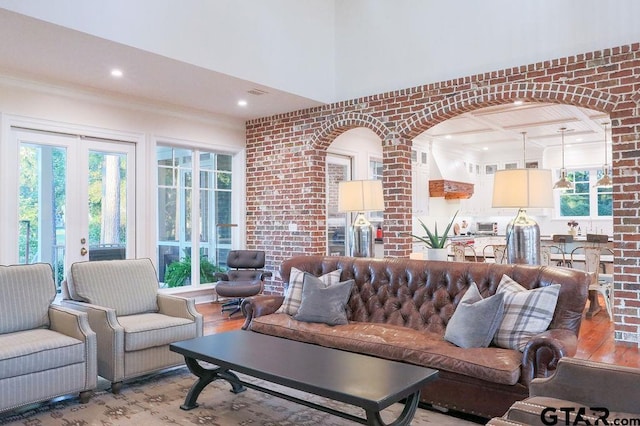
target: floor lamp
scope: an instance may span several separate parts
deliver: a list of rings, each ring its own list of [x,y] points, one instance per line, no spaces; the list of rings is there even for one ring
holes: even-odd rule
[[[355,257],[374,257],[374,240],[375,236],[373,228],[369,220],[365,217],[364,213],[368,211],[384,211],[384,201],[382,185],[382,181],[378,180],[355,180],[353,181],[343,181],[339,182],[338,207],[339,212],[356,212],[357,216],[349,230],[349,255]]]
[[[526,212],[526,208],[542,208],[553,207],[552,175],[549,169],[520,169],[500,170],[495,173],[494,180],[492,207],[497,208],[519,208],[518,215],[508,224],[506,232],[507,258],[507,263],[534,264],[540,264],[540,232],[539,225]]]

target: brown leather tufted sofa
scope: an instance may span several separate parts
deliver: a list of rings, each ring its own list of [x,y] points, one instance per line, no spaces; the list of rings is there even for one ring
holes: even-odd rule
[[[243,306],[246,316],[244,329],[435,368],[440,371],[439,378],[425,386],[421,395],[422,402],[449,409],[489,418],[502,415],[514,402],[528,397],[529,384],[533,378],[551,376],[560,357],[574,355],[589,283],[589,276],[581,271],[554,267],[463,262],[448,262],[402,259],[374,259],[345,257],[299,256],[283,262],[280,273],[283,281],[287,284],[291,268],[295,267],[318,276],[341,268],[341,280],[354,279],[355,283],[347,306],[349,324],[336,326],[296,321],[290,315],[275,313],[285,297],[261,295],[245,299]],[[446,326],[463,294],[471,283],[475,282],[484,298],[494,294],[504,273],[529,289],[559,283],[561,288],[554,317],[547,331],[531,339],[523,352],[495,347],[462,349],[443,339]]]

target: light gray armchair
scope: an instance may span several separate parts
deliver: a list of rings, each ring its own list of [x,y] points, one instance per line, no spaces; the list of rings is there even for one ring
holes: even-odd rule
[[[11,410],[20,406],[78,392],[83,403],[88,401],[97,384],[96,334],[90,329],[87,314],[51,304],[56,294],[52,268],[47,264],[0,266],[0,412]]]
[[[139,376],[184,363],[184,357],[169,350],[169,344],[203,335],[203,317],[196,311],[193,299],[157,293],[159,286],[155,269],[150,259],[119,260],[80,262],[72,265],[63,285],[64,299],[62,304],[87,313],[91,327],[97,334],[98,356],[98,375],[112,382],[112,393],[120,392],[123,380]]]

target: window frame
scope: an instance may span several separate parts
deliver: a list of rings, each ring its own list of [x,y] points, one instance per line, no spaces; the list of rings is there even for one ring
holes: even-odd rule
[[[191,277],[188,283],[174,288],[197,288],[204,285],[211,285],[211,282],[200,283],[200,259],[203,255],[215,265],[224,269],[226,265],[226,256],[221,256],[221,248],[227,251],[235,246],[239,234],[234,230],[228,231],[229,242],[222,247],[217,239],[219,230],[216,221],[218,214],[216,207],[218,193],[228,193],[230,223],[234,222],[237,215],[234,191],[238,184],[235,172],[238,166],[234,154],[206,147],[196,147],[170,142],[158,142],[155,147],[154,165],[156,177],[156,193],[159,199],[155,205],[156,223],[156,242],[155,247],[158,265],[159,279],[163,276],[160,269],[167,266],[161,258],[168,253],[161,253],[161,246],[178,247],[178,261],[184,257],[183,249],[188,247],[191,253],[200,253],[199,257],[191,255]],[[159,182],[160,168],[171,168],[173,172],[177,194],[189,189],[191,210],[188,218],[184,215],[187,211],[183,200],[178,195],[176,201],[179,206],[176,216],[176,240],[161,240],[158,232],[160,224],[159,193],[162,188],[172,187]],[[170,150],[172,163],[170,167],[160,164],[159,152],[163,149]],[[190,152],[189,168],[174,158],[175,152]],[[231,183],[223,188],[219,187],[219,174],[227,175]],[[183,173],[189,174],[190,181],[188,186],[179,186]],[[202,188],[201,178],[205,174],[210,174],[208,188]],[[219,168],[219,156],[229,157],[226,162],[229,168]],[[184,227],[186,222],[191,223],[190,238],[187,240]],[[211,164],[200,164],[204,154],[210,154]],[[214,234],[204,237],[194,238],[207,229]],[[202,200],[203,190],[211,193],[212,197]],[[213,220],[215,223],[201,224],[202,220]],[[203,208],[214,209],[204,214]],[[161,288],[168,288],[161,279]],[[224,224],[237,227],[237,224]],[[206,202],[206,207],[201,203]]]
[[[576,172],[587,172],[589,177],[588,182],[582,182],[578,184],[587,184],[589,189],[588,193],[589,201],[589,214],[581,216],[575,215],[566,215],[562,214],[561,201],[563,195],[574,194],[574,190],[568,191],[554,191],[554,203],[555,219],[568,219],[575,218],[598,219],[611,218],[613,214],[600,215],[598,211],[598,199],[600,194],[606,194],[613,195],[613,188],[607,188],[607,191],[602,191],[603,188],[595,186],[603,171],[601,167],[582,167],[578,168],[566,169],[567,177],[571,182],[575,183],[574,176]],[[556,170],[556,179],[560,179],[560,170]]]

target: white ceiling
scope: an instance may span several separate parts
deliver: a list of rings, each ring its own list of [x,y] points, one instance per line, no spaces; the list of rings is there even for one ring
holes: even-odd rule
[[[453,144],[457,147],[466,150],[482,151],[485,147],[492,151],[503,150],[522,149],[523,137],[522,132],[526,132],[525,136],[527,148],[542,150],[546,148],[561,145],[562,135],[559,128],[566,128],[564,140],[567,145],[603,143],[605,136],[604,132],[605,128],[604,123],[609,123],[608,115],[596,111],[567,105],[540,103],[525,103],[521,105],[509,104],[491,107],[466,113],[434,126],[420,137],[437,142]],[[610,126],[607,125],[607,143],[611,143]]]
[[[0,8],[0,74],[20,79],[41,81],[58,86],[79,88],[104,95],[124,97],[134,102],[159,104],[206,114],[214,114],[244,121],[249,119],[318,106],[321,102],[292,94],[97,37],[12,12]],[[604,137],[602,123],[607,120],[606,116],[597,112],[564,105],[535,104],[497,106],[464,114],[434,127],[424,134],[430,139],[445,142],[452,140],[463,149],[481,150],[486,146],[492,149],[513,148],[515,143],[522,140],[521,132],[527,131],[527,142],[532,147],[543,148],[560,144],[559,128],[563,126],[573,130],[565,138],[566,143],[589,143],[602,141]],[[109,71],[116,65],[127,71],[122,79],[110,77]],[[251,103],[249,108],[237,106],[239,94]]]
[[[245,120],[312,107],[323,103],[165,57],[9,11],[0,7],[0,74],[26,79],[42,81],[56,85],[78,87],[95,92],[124,96],[132,100],[157,103]],[[109,71],[116,66],[125,71],[124,77],[118,79],[112,78]],[[240,96],[250,102],[250,108],[240,108],[237,104]],[[257,95],[252,92],[265,92]]]

